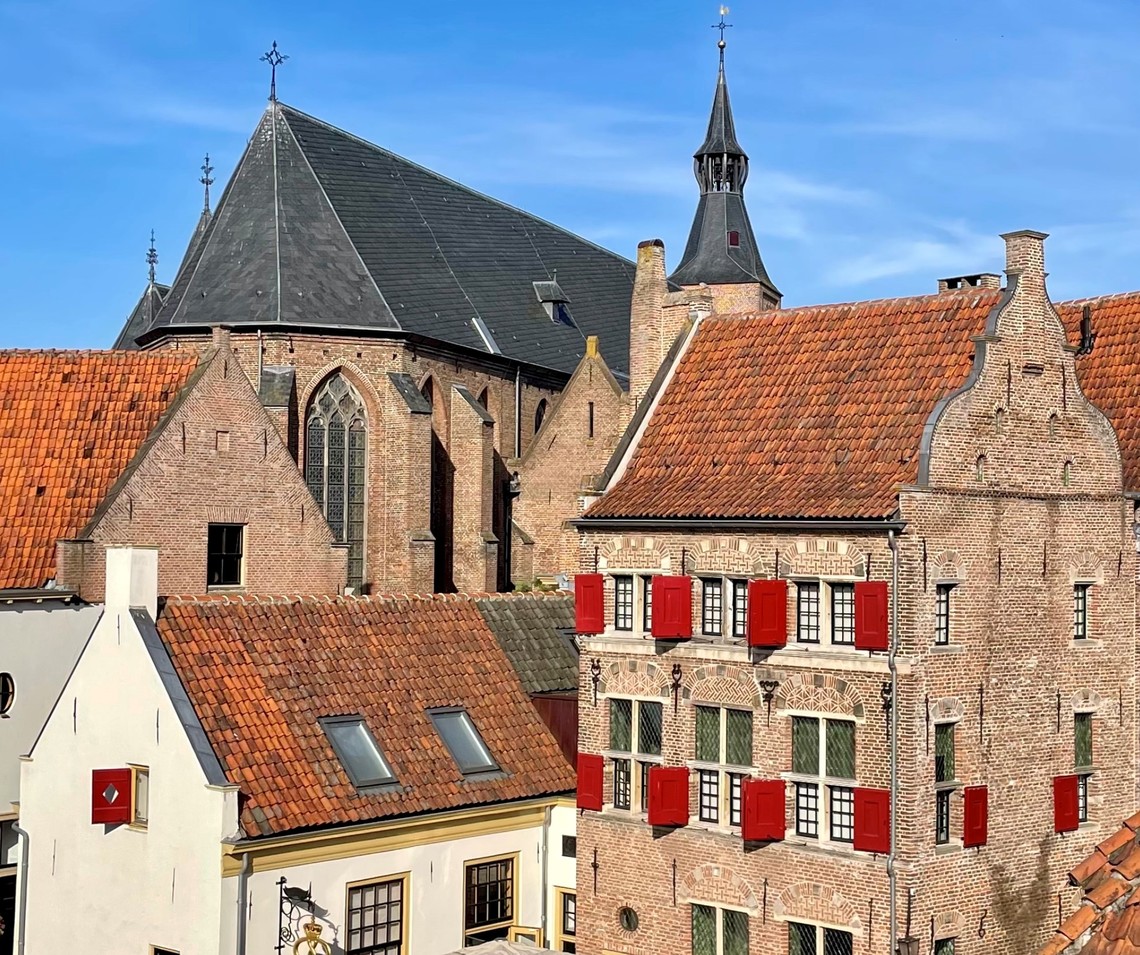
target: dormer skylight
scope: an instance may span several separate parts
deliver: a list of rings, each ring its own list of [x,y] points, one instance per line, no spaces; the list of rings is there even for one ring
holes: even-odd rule
[[[361,716],[324,717],[319,721],[331,745],[355,788],[360,789],[395,784],[397,781],[379,746]]]
[[[552,321],[572,327],[577,327],[570,313],[569,306],[570,300],[557,281],[556,273],[552,280],[534,282],[533,286],[537,297]]]
[[[463,775],[468,776],[497,771],[499,767],[490,752],[467,712],[460,708],[427,710],[429,717]]]

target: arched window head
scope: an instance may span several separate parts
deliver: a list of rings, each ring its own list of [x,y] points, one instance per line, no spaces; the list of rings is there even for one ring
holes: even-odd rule
[[[541,399],[535,411],[534,426],[534,433],[538,433],[546,416],[548,408],[548,403],[546,399]]]
[[[986,459],[986,455],[979,455],[976,460],[976,466],[975,479],[978,483],[982,483],[985,481]]]
[[[1050,437],[1055,437],[1058,432],[1059,419],[1057,413],[1052,413],[1048,419],[1048,433]]]
[[[478,400],[479,404],[486,410],[489,410],[489,388],[485,388],[479,393]]]
[[[348,584],[358,588],[363,581],[367,436],[367,421],[363,402],[357,390],[338,372],[329,377],[311,399],[306,418],[305,476],[308,487],[320,505],[337,540],[348,544]]]

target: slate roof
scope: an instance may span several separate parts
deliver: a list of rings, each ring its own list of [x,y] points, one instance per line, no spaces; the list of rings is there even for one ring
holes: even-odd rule
[[[148,328],[160,311],[170,290],[169,286],[157,283],[148,283],[111,348],[118,349],[130,349],[135,347],[134,340]]]
[[[578,683],[578,655],[571,637],[575,627],[573,594],[532,594],[528,595],[496,596],[478,600],[477,605],[487,625],[495,635],[518,675],[526,693],[536,694],[577,689]]]
[[[225,774],[244,794],[241,822],[250,837],[570,792],[575,788],[575,775],[525,693],[507,657],[470,595],[386,597],[171,598],[159,613],[158,630]],[[318,722],[322,716],[361,715],[397,776],[398,790],[356,792]],[[503,772],[490,777],[464,779],[424,710],[439,706],[464,706]]]
[[[0,589],[40,587],[55,577],[56,540],[78,535],[112,486],[129,464],[198,366],[198,357],[174,352],[149,353],[114,351],[0,351],[0,536]]]
[[[146,341],[159,336],[158,329],[199,328],[223,323],[238,326],[294,325],[355,330],[399,330],[483,352],[491,351],[472,321],[480,317],[504,356],[570,374],[584,352],[586,335],[597,335],[621,372],[627,368],[629,310],[634,269],[633,263],[522,211],[501,203],[283,104],[270,103],[200,240],[195,242]],[[573,323],[553,322],[538,302],[533,282],[553,280],[553,274],[573,304]]]

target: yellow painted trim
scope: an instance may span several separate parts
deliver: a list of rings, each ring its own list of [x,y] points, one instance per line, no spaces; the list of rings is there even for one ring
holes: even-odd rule
[[[518,891],[520,870],[519,865],[520,852],[504,853],[463,861],[463,878],[461,886],[460,911],[464,914],[463,935],[463,947],[473,944],[467,941],[467,935],[507,925],[512,926],[517,925],[518,919],[519,895]],[[512,910],[509,920],[469,929],[466,925],[466,901],[467,871],[469,867],[503,861],[511,861]]]
[[[543,948],[543,930],[539,927],[512,925],[508,930],[507,942],[532,941],[536,948]]]
[[[149,767],[139,764],[127,764],[131,772],[130,817],[128,828],[133,830],[144,831],[148,828],[149,816]],[[147,819],[141,822],[137,821],[137,803],[138,777],[141,773],[146,776],[148,792],[147,797]]]
[[[347,945],[347,939],[349,931],[350,891],[353,888],[381,883],[399,881],[403,883],[401,898],[401,952],[412,952],[409,939],[411,923],[411,913],[410,909],[411,897],[410,891],[411,871],[396,873],[359,880],[347,883],[345,887],[344,905],[342,922],[345,939],[343,943]]]
[[[353,828],[344,827],[323,832],[287,835],[222,845],[222,877],[238,876],[242,854],[249,853],[253,872],[272,871],[283,867],[348,858],[477,836],[501,833],[542,826],[547,808],[561,801],[553,797],[519,804],[499,804],[440,813],[432,813],[404,819],[390,820]]]
[[[555,887],[555,896],[554,921],[555,929],[553,934],[555,951],[559,952],[563,951],[562,944],[567,940],[576,942],[576,931],[573,936],[565,934],[565,926],[563,918],[563,899],[568,896],[576,898],[576,890],[559,887]]]

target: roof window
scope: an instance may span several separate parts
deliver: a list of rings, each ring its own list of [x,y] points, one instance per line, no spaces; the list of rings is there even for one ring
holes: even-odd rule
[[[395,783],[395,778],[391,768],[361,716],[326,717],[319,721],[335,752],[355,788],[359,789]]]
[[[458,708],[429,710],[428,714],[433,724],[460,770],[465,776],[495,771],[500,768],[493,758],[467,712]]]

